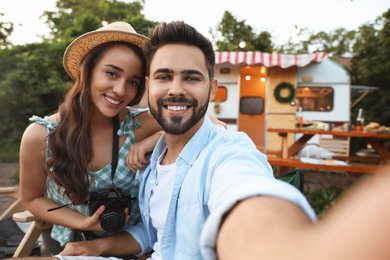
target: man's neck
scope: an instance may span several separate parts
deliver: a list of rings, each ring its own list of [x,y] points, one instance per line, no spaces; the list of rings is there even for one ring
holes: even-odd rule
[[[201,126],[203,122],[204,117],[198,123],[185,133],[181,135],[177,135],[169,134],[165,132],[165,139],[167,147],[167,150],[164,156],[161,161],[161,164],[166,165],[174,163],[181,152],[185,146],[188,142],[199,129]]]
[[[161,161],[162,166],[163,165],[167,165],[175,163],[176,160],[182,150],[188,141],[190,139],[184,139],[182,135],[178,136],[179,135],[173,135],[165,133],[165,138],[167,146],[167,149]]]

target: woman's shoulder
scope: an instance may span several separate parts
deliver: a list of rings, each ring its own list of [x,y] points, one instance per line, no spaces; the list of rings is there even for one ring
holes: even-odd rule
[[[55,128],[58,124],[58,116],[57,114],[53,114],[53,115],[42,117],[41,117],[34,115],[28,119],[31,120],[29,121],[35,122],[41,125],[43,125],[50,129],[51,129]]]
[[[46,121],[44,119],[40,120],[41,119],[33,117],[35,118],[33,120],[29,119],[34,122],[29,125],[28,125],[23,134],[22,139],[22,144],[26,145],[30,145],[30,147],[35,147],[40,144],[42,143],[44,144],[46,139],[48,130],[44,123],[42,123]]]
[[[138,115],[149,111],[149,108],[147,107],[132,107],[128,106],[127,108],[126,106],[127,116],[136,116]]]
[[[122,118],[120,128],[120,135],[124,134],[128,134],[133,131],[134,128],[138,128],[140,127],[139,116],[142,114],[147,114],[146,112],[150,111],[149,110],[148,108],[140,108],[126,107],[125,112],[119,117]]]
[[[41,117],[34,115],[28,119],[32,122],[25,130],[22,138],[24,142],[34,142],[34,140],[38,142],[38,143],[46,139],[48,133],[58,125],[58,123],[56,120],[56,114],[49,116]]]
[[[156,132],[161,130],[161,128],[157,122],[150,113],[149,108],[139,108],[127,107],[127,114],[123,118],[120,129],[118,133],[119,135],[128,134],[132,134],[135,132],[141,132],[147,136],[148,136]],[[137,140],[142,140],[142,138]]]

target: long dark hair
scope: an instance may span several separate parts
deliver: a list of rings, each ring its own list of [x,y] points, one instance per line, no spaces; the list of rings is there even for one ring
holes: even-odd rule
[[[60,117],[59,124],[48,136],[47,144],[50,154],[45,163],[45,170],[48,175],[59,186],[64,188],[65,195],[70,198],[73,204],[77,205],[85,202],[89,192],[89,184],[87,167],[93,158],[94,154],[92,148],[90,116],[92,109],[92,105],[90,84],[92,72],[97,62],[106,52],[110,48],[115,45],[121,44],[125,45],[136,53],[141,59],[144,65],[143,70],[143,76],[146,75],[146,63],[144,55],[141,49],[135,45],[125,42],[111,42],[97,46],[84,56],[78,67],[78,74],[73,85],[65,96],[64,100],[59,107],[58,112]],[[136,95],[129,105],[135,105],[140,102],[145,91],[145,80],[142,76]]]

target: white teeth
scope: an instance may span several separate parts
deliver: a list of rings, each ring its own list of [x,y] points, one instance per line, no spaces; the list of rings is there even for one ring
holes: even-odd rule
[[[111,103],[117,105],[121,102],[117,101],[116,101],[106,96],[105,95],[105,99]]]
[[[187,106],[167,106],[168,110],[181,111],[183,111],[187,109]]]

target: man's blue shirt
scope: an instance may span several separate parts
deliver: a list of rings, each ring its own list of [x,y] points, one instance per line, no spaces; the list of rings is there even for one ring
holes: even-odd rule
[[[293,202],[301,207],[314,222],[316,217],[314,212],[301,192],[293,186],[282,181],[275,180],[272,169],[265,155],[258,151],[251,139],[244,132],[231,132],[218,125],[213,125],[207,115],[201,127],[183,149],[176,161],[177,170],[171,199],[160,246],[163,259],[178,259],[182,260],[191,259],[216,259],[214,248],[217,233],[222,216],[239,201],[252,196],[267,195],[279,197]],[[128,230],[141,245],[143,250],[142,254],[150,251],[157,238],[157,232],[151,224],[149,204],[153,188],[158,184],[156,167],[158,158],[166,149],[165,139],[163,135],[156,146],[150,160],[150,165],[143,170],[139,172],[140,184],[139,203],[143,222]]]

